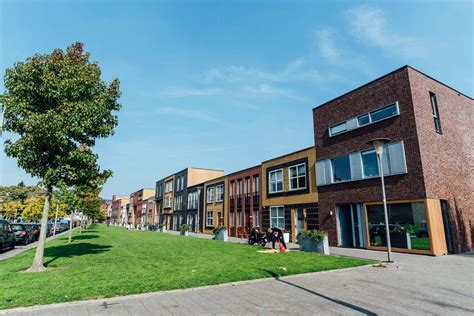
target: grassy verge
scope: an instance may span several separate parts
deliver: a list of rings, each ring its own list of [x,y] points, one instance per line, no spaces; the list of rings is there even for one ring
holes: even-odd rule
[[[83,233],[74,232],[74,242],[67,245],[67,235],[48,242],[45,254],[45,262],[51,270],[43,273],[30,274],[21,272],[30,266],[35,250],[30,250],[0,263],[0,309],[16,307],[123,295],[192,287],[236,281],[352,267],[372,263],[372,261],[296,252],[270,254],[258,253],[259,247],[152,232],[130,232],[122,228],[94,225]]]

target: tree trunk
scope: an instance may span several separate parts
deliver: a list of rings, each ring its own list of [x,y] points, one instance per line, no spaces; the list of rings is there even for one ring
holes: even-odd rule
[[[72,241],[72,236],[73,222],[73,218],[74,214],[72,213],[71,212],[70,221],[69,234],[68,243],[71,243]]]
[[[47,184],[47,190],[44,205],[42,217],[41,222],[41,227],[40,234],[36,251],[34,259],[31,267],[26,272],[40,272],[45,271],[46,268],[44,267],[43,262],[44,252],[46,240],[46,233],[48,221],[50,205],[52,196],[52,186]]]

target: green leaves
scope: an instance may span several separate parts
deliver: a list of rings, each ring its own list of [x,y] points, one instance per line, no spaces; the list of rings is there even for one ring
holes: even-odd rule
[[[94,146],[97,138],[107,137],[113,134],[118,121],[114,111],[118,111],[121,106],[118,102],[120,94],[118,78],[107,84],[101,79],[101,72],[97,63],[89,61],[90,54],[84,52],[82,43],[75,43],[68,47],[65,53],[60,49],[55,49],[51,54],[35,55],[22,62],[15,63],[13,67],[6,70],[5,79],[5,91],[0,100],[4,107],[4,130],[20,135],[16,141],[5,140],[5,152],[9,156],[17,159],[18,165],[31,175],[43,179],[45,183],[53,185],[63,182],[67,186],[74,186],[94,182],[99,177],[105,182],[111,171],[101,171],[97,162],[98,158],[90,148]]]

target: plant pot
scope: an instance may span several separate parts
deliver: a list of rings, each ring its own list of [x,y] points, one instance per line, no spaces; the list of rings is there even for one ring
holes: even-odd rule
[[[313,240],[310,238],[303,238],[299,240],[300,250],[300,251],[309,252],[315,252],[323,254],[328,255],[330,254],[329,249],[328,238],[326,235],[322,240],[317,242]]]
[[[290,240],[290,234],[288,233],[283,233],[283,238],[285,243],[288,244],[289,244]]]
[[[215,234],[215,240],[221,240],[225,242],[229,241],[228,240],[228,231],[226,230],[220,230],[219,232]]]
[[[162,226],[161,228],[160,226],[160,231],[161,233],[165,233],[166,231],[166,227]]]
[[[180,235],[184,236],[188,236],[189,234],[189,232],[187,231],[180,231]]]

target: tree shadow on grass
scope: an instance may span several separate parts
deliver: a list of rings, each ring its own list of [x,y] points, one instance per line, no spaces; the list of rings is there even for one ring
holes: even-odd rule
[[[73,236],[72,239],[73,241],[78,240],[85,240],[98,238],[101,236],[97,235],[76,235],[78,236]]]
[[[97,254],[105,252],[109,250],[113,246],[88,243],[79,243],[75,244],[71,244],[49,247],[45,249],[45,257],[53,257],[44,263],[46,267],[59,258],[70,258],[78,256],[93,254]]]

